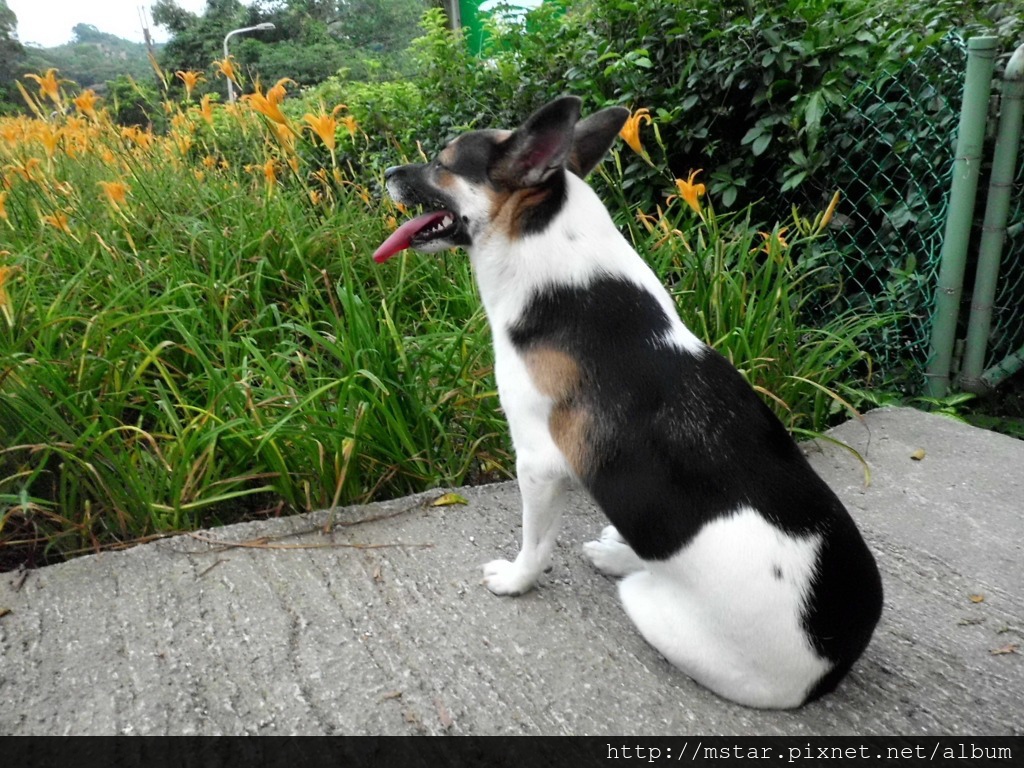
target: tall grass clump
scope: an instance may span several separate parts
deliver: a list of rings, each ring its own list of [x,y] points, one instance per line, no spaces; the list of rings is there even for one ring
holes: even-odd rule
[[[4,548],[37,545],[55,555],[231,520],[253,512],[313,509],[464,481],[503,467],[506,441],[489,381],[490,350],[466,263],[460,259],[424,259],[381,271],[368,258],[399,212],[385,208],[334,162],[335,143],[358,141],[360,133],[318,105],[297,120],[280,112],[284,84],[237,105],[166,104],[172,126],[167,136],[113,125],[90,91],[72,99],[51,71],[37,95],[26,91],[38,117],[5,120],[0,126],[3,207],[0,216],[0,534]]]

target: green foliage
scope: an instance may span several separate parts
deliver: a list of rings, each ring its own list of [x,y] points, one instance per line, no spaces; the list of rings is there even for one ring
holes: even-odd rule
[[[145,127],[151,125],[161,128],[166,125],[166,115],[160,103],[160,95],[156,87],[147,80],[137,81],[127,76],[119,76],[107,84],[106,95],[111,107],[111,116],[117,124],[125,126],[136,126]]]
[[[183,11],[173,0],[158,0],[153,9],[153,20],[168,27],[174,36],[160,54],[160,64],[166,71],[207,70],[212,62],[223,58],[223,38],[228,31],[267,22],[275,24],[274,30],[247,33],[231,38],[229,50],[237,66],[249,82],[273,83],[286,77],[303,87],[317,85],[343,69],[356,80],[374,79],[378,70],[402,71],[403,52],[418,31],[417,22],[424,9],[424,0],[350,0],[344,3],[319,0],[291,0],[273,4],[244,6],[237,0],[211,0],[202,16]],[[197,93],[218,90],[219,82],[210,79]]]
[[[24,58],[24,49],[17,38],[16,30],[17,18],[5,0],[0,0],[0,103],[8,100],[10,96],[8,89],[10,83],[22,73],[21,63]]]
[[[723,3],[716,0],[623,0],[616,2],[549,0],[527,17],[526,29],[492,19],[484,49],[479,58],[471,57],[460,34],[451,32],[440,9],[428,12],[423,23],[425,35],[412,46],[417,68],[410,78],[430,98],[415,118],[424,144],[432,147],[466,125],[512,125],[542,102],[564,91],[580,95],[595,107],[613,103],[650,108],[657,119],[671,172],[680,177],[700,167],[723,208],[800,189],[803,201],[827,191],[835,147],[826,140],[829,125],[843,132],[842,109],[855,86],[890,74],[955,27],[965,35],[994,28],[1009,41],[1023,30],[1020,18],[998,4],[880,0],[799,0]],[[626,174],[625,186],[652,203],[655,172],[638,163]]]

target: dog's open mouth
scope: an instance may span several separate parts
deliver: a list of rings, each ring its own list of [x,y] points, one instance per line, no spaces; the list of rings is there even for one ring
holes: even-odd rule
[[[450,210],[439,210],[418,216],[404,223],[381,244],[372,256],[375,262],[382,263],[396,254],[408,248],[419,249],[434,241],[449,238],[458,228],[457,215]]]

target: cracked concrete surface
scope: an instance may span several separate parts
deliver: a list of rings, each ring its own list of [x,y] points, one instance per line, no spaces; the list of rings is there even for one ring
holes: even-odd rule
[[[811,460],[847,504],[879,561],[886,589],[885,613],[867,652],[835,694],[795,712],[759,712],[722,701],[672,668],[639,637],[618,605],[613,583],[588,568],[579,545],[599,532],[604,520],[579,493],[573,497],[550,571],[538,590],[519,598],[496,598],[480,585],[480,565],[497,556],[515,555],[519,532],[518,494],[513,483],[459,490],[467,506],[429,506],[443,491],[335,512],[340,525],[330,537],[320,533],[328,512],[238,525],[81,559],[31,572],[19,589],[12,573],[0,578],[0,681],[0,734],[600,734],[670,735],[1024,734],[1024,444],[937,416],[888,408],[835,429],[833,435],[861,452],[872,472],[870,486],[852,453],[828,443],[807,446]],[[221,548],[211,540],[258,546]]]

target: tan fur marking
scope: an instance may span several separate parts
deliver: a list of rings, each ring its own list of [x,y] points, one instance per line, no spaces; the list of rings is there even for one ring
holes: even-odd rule
[[[552,398],[554,402],[549,419],[549,429],[553,439],[579,477],[584,476],[589,470],[590,461],[591,413],[578,402],[577,396],[582,385],[582,376],[578,364],[570,355],[550,347],[541,346],[530,350],[523,356],[532,381],[540,392]]]
[[[581,373],[576,362],[570,355],[548,346],[540,346],[528,350],[523,357],[532,379],[539,391],[557,401],[563,401],[571,398],[578,392],[581,381]]]
[[[437,172],[435,177],[437,186],[441,188],[446,189],[453,187],[456,182],[456,178],[454,174],[446,170],[442,170]]]
[[[438,160],[444,165],[452,165],[455,161],[457,156],[457,152],[455,145],[458,139],[451,141],[438,155]]]
[[[514,190],[510,192],[506,191],[488,190],[491,200],[491,229],[502,232],[509,241],[521,238],[522,218],[532,208],[542,203],[550,194],[549,190],[532,188]]]
[[[559,404],[553,408],[549,418],[549,429],[553,439],[578,477],[586,477],[590,472],[591,458],[592,420],[590,412],[582,407],[565,404]]]

